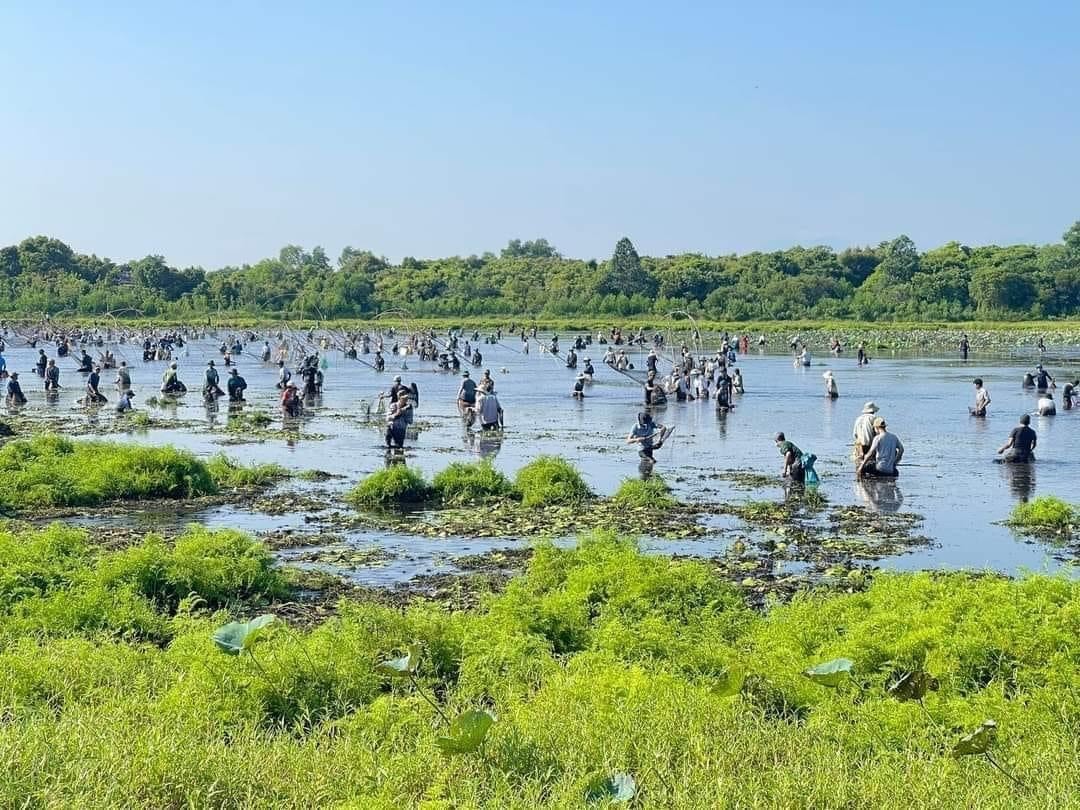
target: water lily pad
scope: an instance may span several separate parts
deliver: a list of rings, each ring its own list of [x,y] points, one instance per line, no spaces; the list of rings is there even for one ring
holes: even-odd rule
[[[238,655],[242,652],[249,651],[261,636],[265,634],[265,629],[276,621],[276,616],[272,614],[264,614],[246,622],[232,622],[223,626],[212,635],[212,639],[219,649],[223,652],[230,655]]]
[[[958,758],[964,756],[986,754],[991,746],[996,736],[997,730],[997,723],[991,719],[986,719],[979,728],[961,738],[954,747],[952,752],[953,756]]]
[[[894,682],[887,687],[888,694],[900,700],[921,700],[928,691],[936,690],[939,686],[937,679],[925,671],[915,670],[904,673]]]
[[[617,773],[609,776],[599,775],[590,781],[585,793],[586,801],[593,802],[609,800],[613,803],[626,803],[631,801],[637,794],[636,782],[632,776],[626,773]]]
[[[803,674],[814,682],[827,687],[835,687],[852,674],[854,662],[846,658],[838,658],[807,669]]]
[[[481,710],[474,710],[463,713],[452,722],[447,736],[437,738],[436,743],[444,754],[457,754],[472,753],[479,749],[495,719],[491,713]]]
[[[392,677],[411,677],[417,670],[421,661],[422,647],[415,643],[409,645],[407,653],[403,656],[382,661],[375,667],[378,673]]]

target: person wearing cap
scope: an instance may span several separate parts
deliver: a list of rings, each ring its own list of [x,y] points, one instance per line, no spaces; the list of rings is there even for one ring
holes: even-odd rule
[[[212,399],[223,395],[224,393],[219,386],[219,373],[216,368],[214,360],[209,360],[205,374],[203,393],[204,399]]]
[[[244,402],[244,392],[247,387],[246,381],[239,373],[238,369],[234,367],[230,369],[230,375],[227,384],[227,389],[230,402]]]
[[[115,411],[119,414],[134,410],[132,400],[135,395],[129,388],[121,389],[118,400],[115,406]]]
[[[44,389],[47,393],[59,391],[60,386],[59,382],[60,376],[60,370],[54,358],[49,358],[44,376]]]
[[[6,401],[9,406],[18,406],[26,404],[27,400],[21,388],[18,378],[18,372],[12,372],[8,380],[7,387]]]
[[[567,354],[565,362],[565,367],[569,369],[576,369],[578,361],[578,358],[575,350],[572,347]]]
[[[774,437],[774,442],[784,461],[782,473],[782,477],[788,478],[794,483],[800,484],[805,482],[805,469],[802,461],[803,453],[794,443],[786,439],[784,432],[777,432]]]
[[[387,425],[385,440],[387,449],[394,447],[399,449],[403,447],[408,425],[412,420],[412,407],[408,391],[404,390],[399,393],[398,399],[390,405],[387,414]]]
[[[281,399],[281,407],[285,414],[289,416],[297,416],[302,413],[303,407],[296,382],[290,380],[285,386],[282,392]]]
[[[576,399],[584,399],[585,397],[584,391],[586,376],[584,373],[579,373],[576,378],[572,392],[572,397]]]
[[[864,404],[861,414],[857,418],[853,427],[854,455],[857,466],[861,463],[874,439],[874,431],[873,424],[875,416],[880,409],[872,400]]]
[[[585,357],[584,362],[583,373],[587,379],[591,381],[595,373],[595,370],[593,366],[589,357]]]
[[[401,390],[405,390],[405,387],[402,382],[402,377],[399,375],[395,375],[393,382],[389,390],[390,401],[392,402],[396,401]]]
[[[481,430],[486,431],[501,430],[504,426],[504,412],[493,387],[488,390],[481,392],[478,402],[477,409],[481,426]]]
[[[896,435],[887,431],[887,423],[882,417],[875,417],[873,424],[876,435],[871,443],[863,460],[856,472],[857,477],[898,477],[898,472],[897,466],[904,454],[904,448],[902,443]]]
[[[1011,431],[1006,442],[995,452],[1003,456],[1001,460],[1007,463],[1027,463],[1035,461],[1034,450],[1037,444],[1037,434],[1030,426],[1030,416],[1025,413],[1020,417],[1018,426]]]
[[[653,452],[662,447],[664,441],[672,429],[668,429],[664,426],[654,422],[652,416],[647,412],[639,412],[637,422],[626,438],[626,444],[640,444],[639,456],[650,462],[654,461]]]
[[[975,389],[975,401],[974,406],[969,409],[971,415],[977,417],[985,417],[987,414],[987,409],[991,401],[990,395],[986,389],[981,378],[975,378],[973,382]]]
[[[462,381],[459,389],[457,398],[459,408],[463,414],[475,408],[477,399],[477,386],[476,382],[472,380],[469,371],[465,370],[462,374]]]
[[[1046,390],[1041,392],[1037,405],[1037,412],[1039,416],[1051,416],[1056,415],[1056,405],[1054,400],[1052,391]]]
[[[490,369],[485,369],[478,387],[481,392],[487,393],[494,390],[495,384],[491,374]]]

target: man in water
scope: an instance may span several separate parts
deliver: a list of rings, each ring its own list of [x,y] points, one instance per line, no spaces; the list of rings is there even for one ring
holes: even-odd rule
[[[784,461],[781,477],[788,478],[794,483],[800,484],[805,482],[805,469],[802,462],[803,452],[792,442],[787,440],[783,432],[778,432],[774,438],[774,442]]]
[[[970,346],[968,336],[964,333],[961,338],[959,345],[960,352],[962,360],[967,360]]]
[[[386,446],[388,450],[394,447],[401,449],[404,443],[408,424],[412,422],[412,406],[407,392],[402,390],[397,401],[391,404],[387,414],[387,428],[385,437]]]
[[[477,386],[476,382],[471,379],[469,370],[465,370],[462,374],[462,381],[459,389],[457,398],[459,409],[464,413],[475,408],[476,404],[476,398]]]
[[[872,400],[864,404],[861,414],[857,418],[853,427],[854,457],[857,465],[861,463],[874,439],[874,432],[873,423],[879,408]]]
[[[873,426],[876,434],[862,462],[857,469],[856,473],[857,477],[898,477],[897,465],[901,460],[904,454],[904,448],[902,443],[896,435],[888,432],[885,420],[881,416],[874,419]]]
[[[48,364],[48,360],[43,349],[39,349],[39,354],[36,363],[36,369],[38,376],[43,378]]]
[[[583,373],[588,380],[592,379],[595,373],[595,370],[591,362],[590,358],[586,357],[584,359],[584,364]]]
[[[286,385],[282,393],[281,400],[281,406],[285,415],[294,417],[300,415],[303,411],[303,404],[296,383],[290,380]]]
[[[131,383],[130,372],[125,361],[121,361],[119,368],[117,370],[117,376],[115,382],[116,385],[119,390],[123,391],[131,388]]]
[[[10,406],[20,406],[26,404],[27,400],[21,388],[18,378],[18,372],[12,372],[8,381],[7,388],[7,404]]]
[[[1036,387],[1038,391],[1045,391],[1055,384],[1055,380],[1040,363],[1036,368],[1035,380],[1036,382]]]
[[[1048,390],[1042,392],[1037,404],[1037,411],[1039,416],[1051,416],[1056,415],[1056,406],[1054,401],[1052,392]]]
[[[977,417],[986,417],[988,405],[992,402],[988,391],[985,389],[982,378],[975,378],[973,383],[975,388],[975,402],[973,407],[969,409],[971,415]]]
[[[836,399],[839,397],[838,388],[835,378],[831,370],[828,370],[822,375],[825,382],[825,396],[831,399]]]
[[[227,383],[228,394],[230,402],[244,402],[244,392],[247,387],[246,381],[240,375],[238,370],[235,367],[230,370],[230,376]]]
[[[99,391],[101,366],[95,366],[87,379],[86,394],[85,396],[86,404],[93,404],[105,402],[107,398]]]
[[[653,455],[654,451],[660,449],[672,430],[660,424],[654,422],[651,414],[642,411],[638,416],[637,424],[631,430],[626,439],[627,444],[636,443],[640,445],[639,456],[651,462],[655,460]]]
[[[1065,384],[1063,388],[1063,407],[1067,410],[1072,408],[1075,403],[1074,400],[1079,396],[1078,391],[1080,388],[1080,380],[1074,380]]]
[[[204,399],[212,399],[225,394],[219,387],[219,373],[216,368],[214,360],[209,360],[206,370],[203,391],[203,395]]]
[[[60,369],[56,364],[55,359],[49,359],[44,377],[44,386],[46,393],[59,391],[60,386],[59,382],[60,376]]]
[[[134,410],[131,399],[136,395],[129,389],[123,389],[120,393],[115,409],[116,413],[121,414]]]
[[[572,392],[572,397],[576,399],[585,399],[584,389],[586,378],[585,374],[582,373],[577,375]]]
[[[502,430],[504,426],[504,412],[493,388],[484,393],[479,400],[478,409],[482,431]]]
[[[1001,460],[1007,463],[1027,463],[1035,461],[1034,450],[1037,444],[1037,434],[1030,426],[1030,418],[1029,414],[1023,414],[1019,420],[1019,425],[1011,431],[1007,440],[996,452],[1000,455],[1004,454]]]

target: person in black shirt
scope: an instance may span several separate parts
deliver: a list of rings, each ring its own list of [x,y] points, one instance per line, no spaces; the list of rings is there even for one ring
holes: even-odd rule
[[[1035,431],[1030,428],[1030,417],[1027,413],[1020,417],[1020,424],[1011,431],[1005,444],[997,450],[997,454],[1003,454],[1002,461],[1009,463],[1027,463],[1035,460],[1034,451],[1037,444],[1037,436]]]
[[[1035,377],[1037,390],[1042,391],[1049,389],[1051,385],[1055,382],[1053,377],[1044,368],[1041,364],[1036,367],[1036,373]]]
[[[244,392],[247,386],[246,381],[239,374],[238,369],[234,367],[230,371],[230,376],[227,382],[228,397],[231,402],[240,402],[244,401]]]

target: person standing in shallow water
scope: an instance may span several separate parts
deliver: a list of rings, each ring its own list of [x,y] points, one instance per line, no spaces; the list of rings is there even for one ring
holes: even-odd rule
[[[883,418],[877,417],[874,421],[873,425],[876,434],[862,462],[856,470],[856,476],[860,478],[867,477],[882,477],[893,478],[898,476],[897,466],[905,454],[903,444],[897,436],[887,431],[887,424]]]
[[[801,484],[805,482],[805,469],[802,462],[803,452],[792,442],[787,440],[783,432],[779,432],[774,436],[774,441],[780,454],[784,460],[782,472],[782,477],[789,478],[792,482]]]
[[[864,404],[861,414],[857,418],[853,427],[854,457],[857,465],[861,463],[874,439],[874,431],[873,424],[875,416],[880,410],[872,400]]]
[[[975,399],[974,406],[969,408],[969,412],[972,416],[979,417],[985,417],[987,414],[987,409],[991,401],[990,395],[986,389],[981,378],[975,378],[973,382],[975,389]]]

